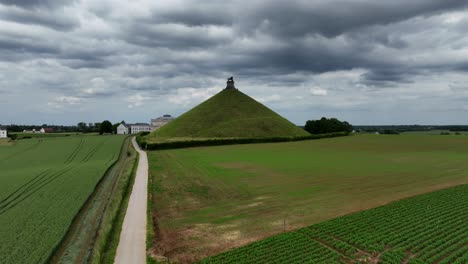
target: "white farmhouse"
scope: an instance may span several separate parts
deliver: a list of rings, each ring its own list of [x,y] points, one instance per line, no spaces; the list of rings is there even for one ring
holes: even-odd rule
[[[136,123],[134,124],[130,124],[130,130],[131,134],[136,134],[140,132],[149,131],[151,131],[151,126],[149,124],[145,123]]]
[[[7,138],[7,131],[6,127],[1,127],[0,125],[0,138]]]
[[[117,128],[117,134],[122,134],[124,135],[129,134],[129,129],[126,124],[120,124]]]
[[[155,119],[151,119],[151,127],[152,131],[158,129],[164,125],[175,119],[176,118],[171,116],[171,115],[166,114],[162,116]]]

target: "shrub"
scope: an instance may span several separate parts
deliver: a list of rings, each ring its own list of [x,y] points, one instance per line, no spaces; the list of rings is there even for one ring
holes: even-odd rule
[[[218,138],[199,140],[175,141],[167,142],[151,143],[147,143],[143,137],[139,135],[137,135],[136,139],[141,148],[147,150],[157,150],[172,149],[192,147],[209,146],[229,145],[238,144],[266,143],[283,142],[310,140],[324,138],[338,137],[350,135],[348,132],[335,132],[337,133],[317,134],[307,136],[291,137],[281,137],[259,138]]]

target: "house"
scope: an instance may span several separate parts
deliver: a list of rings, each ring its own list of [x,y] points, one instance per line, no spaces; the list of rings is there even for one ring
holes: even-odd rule
[[[145,123],[134,123],[136,124],[131,124],[127,125],[130,127],[130,133],[132,134],[136,134],[140,132],[149,131],[147,132],[151,131],[151,126],[149,124]]]
[[[117,128],[117,134],[119,134],[124,135],[129,134],[129,127],[125,124],[120,124]]]
[[[1,127],[0,125],[0,138],[7,138],[7,131],[6,127]]]
[[[175,119],[176,118],[171,116],[171,115],[166,114],[162,116],[155,119],[151,119],[151,130],[153,131],[160,128],[161,127],[166,124]]]
[[[52,128],[41,128],[41,130],[39,130],[39,133],[53,133],[54,131],[54,129]]]

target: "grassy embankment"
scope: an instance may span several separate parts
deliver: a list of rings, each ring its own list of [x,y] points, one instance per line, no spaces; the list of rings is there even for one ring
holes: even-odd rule
[[[110,165],[117,160],[124,137],[118,136],[76,136],[72,137],[59,137],[22,140],[18,141],[12,146],[0,146],[0,213],[0,232],[2,236],[0,243],[0,254],[2,263],[37,263],[45,262],[63,239],[76,215],[93,192]]]
[[[152,256],[166,256],[173,260],[188,262],[285,231],[302,227],[347,214],[379,206],[403,198],[451,186],[468,183],[468,166],[466,159],[468,152],[468,138],[463,136],[440,136],[408,135],[393,136],[375,135],[358,136],[298,142],[207,147],[149,152],[151,203],[154,222],[153,229],[149,234],[159,234],[152,237]]]
[[[235,138],[246,137],[250,138],[259,137],[284,137],[305,136],[309,135],[309,133],[293,124],[273,111],[238,90],[224,90],[204,102],[157,130],[147,137],[148,142],[178,138],[185,140],[189,138]]]

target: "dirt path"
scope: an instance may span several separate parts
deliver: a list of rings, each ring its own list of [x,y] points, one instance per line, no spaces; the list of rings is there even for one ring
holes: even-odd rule
[[[146,214],[147,210],[147,192],[148,170],[148,162],[146,152],[142,151],[136,142],[135,137],[132,140],[134,147],[139,152],[139,161],[134,184],[132,192],[123,224],[119,243],[114,263],[120,264],[118,263],[126,264],[131,263],[133,264],[146,263],[146,232],[147,218]]]

